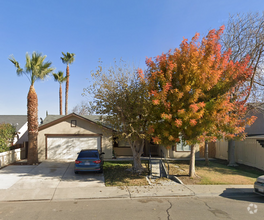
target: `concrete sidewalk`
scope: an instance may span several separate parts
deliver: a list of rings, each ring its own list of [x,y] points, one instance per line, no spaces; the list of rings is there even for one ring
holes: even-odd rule
[[[123,198],[132,198],[155,197],[183,197],[187,196],[208,197],[221,196],[225,197],[234,196],[254,196],[253,187],[250,185],[184,185],[179,184],[172,186],[139,186],[117,187],[88,187],[52,188],[13,189],[5,189],[0,190],[0,201],[17,201],[48,200],[52,201],[61,200],[94,199]]]
[[[120,198],[132,198],[155,197],[171,197],[194,196],[200,197],[213,196],[234,196],[254,195],[253,189],[253,185],[183,185],[172,182],[159,185],[159,184],[144,186],[112,187],[105,187],[104,182],[104,178],[102,174],[75,175],[73,171],[73,163],[67,162],[54,163],[51,161],[46,161],[37,166],[29,166],[25,165],[19,166],[9,166],[0,170],[0,201],[21,201],[44,200],[54,201],[59,200],[95,199]]]

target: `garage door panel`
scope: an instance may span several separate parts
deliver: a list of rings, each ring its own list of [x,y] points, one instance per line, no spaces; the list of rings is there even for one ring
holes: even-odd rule
[[[72,137],[68,136],[70,137],[48,137],[47,140],[47,149],[48,153],[47,157],[48,159],[65,160],[72,160],[76,159],[78,151],[79,152],[83,149],[100,149],[100,137]]]

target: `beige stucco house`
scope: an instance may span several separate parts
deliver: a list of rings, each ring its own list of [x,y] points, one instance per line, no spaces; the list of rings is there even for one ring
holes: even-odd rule
[[[81,116],[74,113],[65,116],[61,115],[48,115],[43,122],[43,124],[39,126],[38,143],[38,150],[39,160],[51,159],[58,160],[73,160],[77,158],[77,153],[82,149],[97,149],[105,153],[104,158],[112,158],[112,148],[113,150],[112,137],[113,131],[111,128],[97,124],[97,120],[100,118],[93,116]]]
[[[73,113],[66,116],[62,115],[47,115],[39,129],[38,140],[38,150],[39,160],[51,159],[56,160],[75,160],[78,152],[82,149],[98,149],[105,153],[104,158],[107,159],[112,158],[114,152],[115,156],[120,157],[124,156],[133,157],[130,146],[124,141],[114,142],[112,137],[114,132],[110,126],[103,126],[99,124],[99,116],[87,115],[89,116],[78,115]],[[190,146],[179,143],[169,149],[168,149],[161,145],[156,145],[146,142],[145,143],[143,156],[148,156],[151,154],[152,157],[159,156],[157,157],[178,158],[188,158],[190,155]],[[196,157],[199,157],[199,147],[197,144],[196,149]]]
[[[253,113],[252,112],[252,116],[254,114],[257,118],[255,122],[250,126],[245,127],[245,131],[247,134],[247,136],[245,140],[241,141],[235,141],[235,161],[238,163],[247,165],[258,168],[264,170],[264,116],[262,112],[257,112]],[[222,140],[221,141],[217,141],[215,144],[216,148],[216,153],[215,157],[221,159],[223,159],[227,160],[228,158],[228,141]]]

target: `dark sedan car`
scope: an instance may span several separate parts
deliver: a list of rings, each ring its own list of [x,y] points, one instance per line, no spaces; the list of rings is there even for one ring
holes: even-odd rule
[[[75,174],[76,174],[81,171],[92,171],[103,172],[103,159],[102,155],[105,154],[102,152],[101,154],[98,150],[92,149],[84,149],[86,150],[81,150],[76,160],[75,161],[75,165],[74,170]]]

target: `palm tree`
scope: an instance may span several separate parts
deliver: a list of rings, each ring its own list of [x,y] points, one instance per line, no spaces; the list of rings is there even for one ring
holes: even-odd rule
[[[30,165],[38,163],[38,143],[37,139],[38,135],[38,100],[37,95],[35,91],[34,86],[35,81],[39,79],[43,79],[50,73],[55,69],[51,67],[51,62],[44,62],[46,56],[44,56],[40,53],[33,52],[32,57],[26,52],[26,62],[25,67],[23,70],[13,56],[8,59],[14,64],[17,69],[17,75],[19,76],[25,74],[30,82],[30,87],[27,98],[27,106],[28,128],[28,151],[27,160]]]
[[[75,58],[75,54],[73,53],[66,52],[68,53],[66,54],[62,52],[63,57],[61,57],[62,62],[65,64],[67,64],[66,73],[67,79],[66,83],[65,100],[65,115],[69,114],[68,113],[68,99],[69,83],[69,64],[72,64],[74,62]]]
[[[60,71],[56,74],[57,73],[53,73],[54,79],[57,83],[58,81],[60,85],[59,92],[60,108],[60,115],[64,114],[62,112],[62,88],[61,84],[66,81],[68,77],[66,76],[64,77],[63,75],[65,74],[61,71]]]

